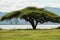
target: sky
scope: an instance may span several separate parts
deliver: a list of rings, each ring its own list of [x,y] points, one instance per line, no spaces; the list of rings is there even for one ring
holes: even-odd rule
[[[32,6],[41,8],[42,7],[53,7],[60,8],[60,0],[0,0],[0,12],[9,12],[22,9],[28,6]]]

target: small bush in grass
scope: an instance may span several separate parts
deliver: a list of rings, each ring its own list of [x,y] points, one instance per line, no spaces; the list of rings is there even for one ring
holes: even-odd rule
[[[56,28],[56,29],[60,29],[60,26]]]
[[[1,31],[3,29],[1,28],[0,28]]]

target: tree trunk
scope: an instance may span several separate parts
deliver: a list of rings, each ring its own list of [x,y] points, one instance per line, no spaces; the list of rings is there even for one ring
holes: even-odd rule
[[[29,23],[31,24],[33,29],[35,30],[37,26],[38,22],[34,23],[36,22],[32,21]]]
[[[32,26],[34,30],[36,30],[36,26],[34,25]]]
[[[34,30],[36,30],[36,27],[33,27]]]

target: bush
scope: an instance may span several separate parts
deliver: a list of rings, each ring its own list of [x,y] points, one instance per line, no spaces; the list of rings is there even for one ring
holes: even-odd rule
[[[1,31],[3,29],[1,28],[0,28]]]
[[[56,29],[60,29],[60,26],[56,28]]]

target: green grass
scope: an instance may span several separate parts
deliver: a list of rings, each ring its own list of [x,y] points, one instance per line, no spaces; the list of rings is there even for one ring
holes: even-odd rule
[[[0,30],[0,40],[60,40],[60,29],[53,29],[47,30],[49,29],[45,30]]]

